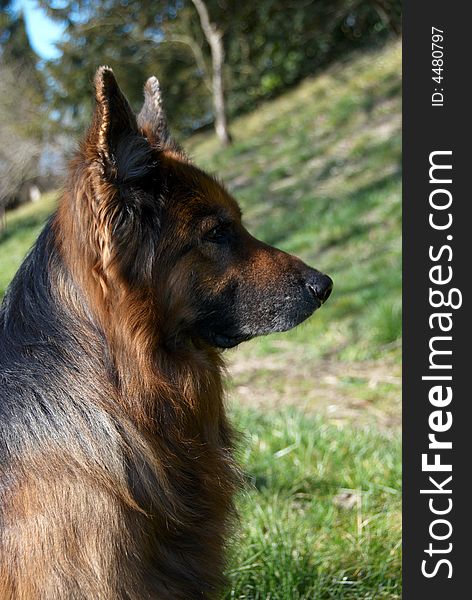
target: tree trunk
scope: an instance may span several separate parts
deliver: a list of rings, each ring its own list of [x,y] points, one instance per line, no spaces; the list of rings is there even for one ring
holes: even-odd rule
[[[192,0],[193,3],[199,15],[202,29],[206,39],[210,47],[212,63],[212,88],[215,123],[215,130],[218,137],[223,145],[228,145],[232,143],[232,138],[228,129],[226,113],[226,106],[224,90],[223,72],[224,58],[224,50],[222,38],[222,32],[218,29],[216,25],[210,22],[208,10],[203,0]]]

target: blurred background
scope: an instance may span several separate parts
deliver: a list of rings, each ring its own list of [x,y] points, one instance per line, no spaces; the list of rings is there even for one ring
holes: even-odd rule
[[[225,354],[229,363],[228,400],[236,425],[243,434],[239,452],[249,483],[239,500],[241,519],[231,546],[227,598],[262,599],[401,598],[401,455],[400,451],[401,335],[401,3],[396,0],[285,0],[69,1],[0,0],[0,298],[56,202],[67,163],[92,115],[92,77],[99,64],[110,64],[134,108],[139,111],[144,81],[152,74],[159,77],[174,135],[199,166],[218,174],[241,203],[247,227],[258,237],[298,256],[334,278],[334,290],[329,302],[306,323],[291,332],[257,339]]]

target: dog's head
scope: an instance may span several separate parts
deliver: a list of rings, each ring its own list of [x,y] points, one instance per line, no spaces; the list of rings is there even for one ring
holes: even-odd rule
[[[80,212],[88,211],[91,243],[96,247],[90,263],[105,295],[146,293],[152,306],[159,308],[154,312],[155,326],[169,343],[180,343],[191,340],[219,348],[231,347],[255,336],[288,330],[306,319],[328,299],[332,288],[332,279],[293,256],[267,245],[251,236],[242,224],[240,208],[221,183],[196,167],[170,139],[157,80],[153,77],[146,83],[144,106],[136,118],[109,68],[101,67],[95,77],[96,107],[93,122],[82,147],[80,168],[76,176],[77,186],[89,200]]]

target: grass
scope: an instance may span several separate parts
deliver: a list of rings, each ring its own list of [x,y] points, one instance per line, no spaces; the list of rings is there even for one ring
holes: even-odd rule
[[[248,409],[235,412],[236,423],[246,434],[242,444],[241,458],[249,477],[248,490],[240,500],[241,514],[238,539],[232,548],[232,559],[229,571],[232,586],[225,598],[277,600],[401,598],[401,550],[400,546],[401,492],[400,440],[396,436],[359,428],[354,436],[351,426],[332,426],[323,419],[303,414],[297,409],[285,409],[276,414],[265,414]]]
[[[240,446],[241,461],[248,475],[248,487],[239,499],[240,521],[230,552],[230,587],[225,598],[261,600],[390,599],[401,598],[401,501],[399,420],[401,328],[400,81],[401,56],[399,43],[378,50],[356,55],[232,123],[235,145],[221,150],[212,135],[195,136],[184,144],[199,165],[219,174],[240,201],[248,227],[258,237],[298,256],[333,277],[336,286],[327,305],[305,324],[288,333],[257,339],[228,354],[232,376],[229,391],[234,422],[245,435]],[[54,205],[54,195],[47,195],[38,203],[7,213],[7,229],[0,233],[0,297]]]
[[[33,244],[43,226],[45,221],[52,211],[56,203],[57,194],[51,193],[43,196],[39,202],[25,205],[14,211],[7,212],[6,219],[7,226],[0,234],[0,301],[9,283],[27,252]]]

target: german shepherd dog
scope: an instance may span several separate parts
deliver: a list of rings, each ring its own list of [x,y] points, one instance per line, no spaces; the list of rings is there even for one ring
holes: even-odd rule
[[[145,85],[145,103],[136,118],[108,66],[99,68],[95,77],[96,105],[92,124],[72,164],[60,203],[9,287],[0,314],[0,599],[25,600],[184,600],[218,598],[222,592],[225,542],[233,510],[233,497],[241,479],[232,457],[233,435],[223,407],[221,351],[256,336],[288,330],[308,318],[330,295],[332,280],[294,257],[256,240],[243,228],[239,206],[220,183],[194,166],[169,136],[157,79],[151,77]]]

